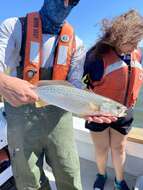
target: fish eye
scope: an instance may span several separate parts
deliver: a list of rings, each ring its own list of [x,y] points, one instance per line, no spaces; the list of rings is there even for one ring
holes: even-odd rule
[[[118,111],[120,108],[120,106],[117,106]]]

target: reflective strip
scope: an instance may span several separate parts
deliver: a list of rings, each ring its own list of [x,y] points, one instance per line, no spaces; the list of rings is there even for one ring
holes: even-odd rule
[[[35,42],[31,41],[30,46],[30,62],[33,63],[39,63],[39,54],[40,44],[37,42]]]
[[[59,48],[58,55],[57,64],[62,65],[66,65],[67,59],[68,50],[68,46],[60,46]]]
[[[143,67],[140,62],[136,61],[132,61],[131,63],[131,67],[135,67],[142,70],[143,68]]]
[[[114,63],[106,67],[108,68],[105,69],[104,76],[105,76],[114,71],[120,69],[124,67],[127,67],[127,65],[124,61],[120,61],[115,63]]]
[[[7,146],[8,142],[7,141],[7,122],[4,116],[3,117],[4,105],[3,103],[0,103],[0,149],[5,148],[3,147]]]
[[[119,61],[121,62],[117,62],[106,67],[108,68],[105,69],[104,76],[105,76],[114,71],[115,71],[124,67],[127,67],[127,64],[123,61]],[[143,68],[141,64],[137,61],[132,61],[131,63],[131,67],[141,69],[142,71]]]
[[[12,167],[10,166],[1,173],[0,174],[0,186],[4,184],[7,180],[13,176],[12,171]]]

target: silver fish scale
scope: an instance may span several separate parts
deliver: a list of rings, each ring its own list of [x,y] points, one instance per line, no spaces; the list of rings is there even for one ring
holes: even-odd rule
[[[101,101],[98,96],[97,97],[94,93],[90,92],[89,94],[89,92],[84,90],[84,91],[77,88],[71,87],[65,86],[67,87],[60,85],[50,85],[48,86],[44,86],[40,87],[44,93],[45,90],[45,93],[49,93],[53,94],[55,93],[59,95],[70,96],[76,96],[78,99],[78,97],[83,99],[82,100],[84,99],[84,101],[88,101],[89,101],[89,100],[93,102],[95,98],[96,102],[98,98],[100,102]],[[103,101],[108,102],[109,102],[111,101],[107,99],[103,97],[102,96],[102,103],[104,103]],[[88,96],[88,100],[87,99]]]
[[[126,107],[118,103],[107,98],[88,91],[79,89],[74,87],[62,85],[45,85],[47,86],[42,86],[38,87],[36,91],[41,99],[51,104],[55,105],[73,113],[81,115],[90,115],[105,114],[110,113],[116,116],[120,114],[124,115],[123,114],[126,109]]]

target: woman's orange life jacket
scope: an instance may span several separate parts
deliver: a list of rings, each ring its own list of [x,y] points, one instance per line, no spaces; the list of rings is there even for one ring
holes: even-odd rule
[[[27,15],[27,21],[26,42],[25,51],[24,64],[23,79],[28,81],[33,84],[36,84],[39,80],[39,72],[42,62],[42,26],[40,17],[39,13],[34,12]],[[72,27],[67,23],[65,23],[62,28],[60,33],[58,37],[58,43],[56,49],[55,60],[54,58],[53,74],[52,79],[55,80],[66,80],[67,76],[70,66],[72,56],[75,50],[75,40],[74,31]]]
[[[136,49],[138,50],[134,50],[131,54],[131,60],[129,65],[118,57],[114,51],[111,51],[103,57],[104,67],[104,73],[102,79],[99,81],[90,81],[90,89],[96,93],[110,98],[121,103],[122,104],[126,105],[128,107],[134,106],[136,102],[139,92],[143,82],[143,69],[141,63],[141,53],[140,49]]]
[[[0,149],[0,163],[4,163],[2,162],[9,160],[8,154],[7,154],[6,150],[2,149],[1,151]]]

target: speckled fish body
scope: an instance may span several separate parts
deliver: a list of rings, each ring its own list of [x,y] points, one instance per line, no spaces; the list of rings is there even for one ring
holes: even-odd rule
[[[52,84],[39,86],[36,90],[37,93],[41,100],[51,105],[54,105],[61,108],[73,113],[81,116],[90,115],[106,115],[110,114],[114,116],[121,117],[126,115],[125,111],[126,113],[127,108],[123,105],[117,102],[110,99],[85,90],[83,90],[76,88],[75,87],[62,84],[58,84],[54,83]]]

